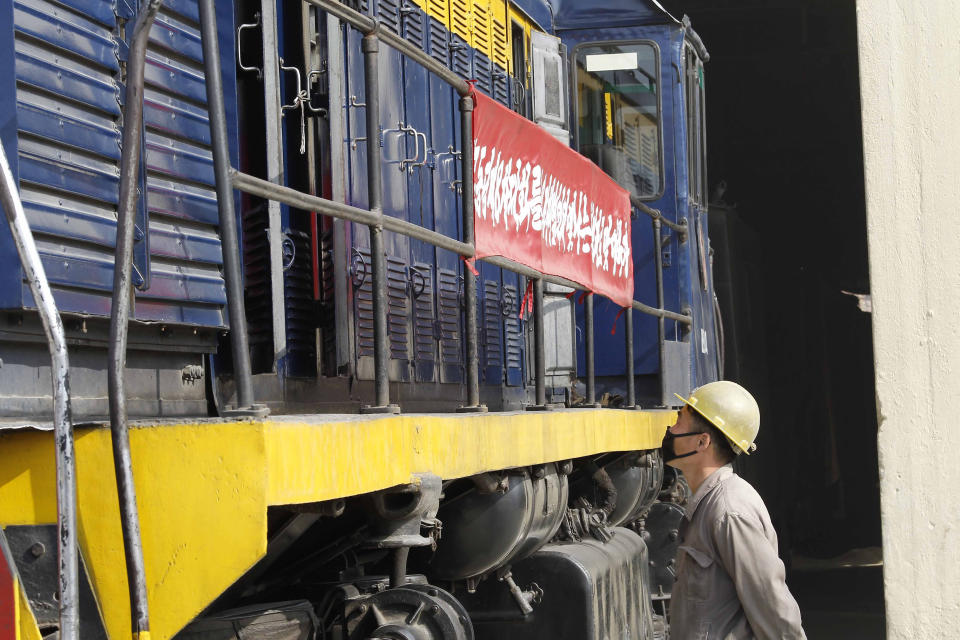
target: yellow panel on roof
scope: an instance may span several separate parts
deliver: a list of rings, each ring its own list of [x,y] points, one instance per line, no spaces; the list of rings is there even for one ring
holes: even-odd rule
[[[491,28],[491,60],[505,70],[510,70],[510,63],[511,53],[509,43],[507,9],[507,4],[505,0],[490,0]]]
[[[478,51],[491,58],[491,27],[492,17],[490,13],[490,0],[473,0],[471,24],[473,36],[472,46]]]
[[[452,33],[459,36],[464,39],[469,46],[473,46],[472,29],[471,30],[472,22],[473,0],[450,0],[450,21],[449,28]]]
[[[450,29],[450,8],[448,0],[421,0],[425,5],[425,12],[432,18],[443,24],[445,28]]]

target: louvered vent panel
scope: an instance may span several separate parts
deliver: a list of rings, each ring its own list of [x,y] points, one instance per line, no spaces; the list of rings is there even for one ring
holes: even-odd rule
[[[372,277],[371,258],[369,248],[354,248],[354,259],[352,263],[354,271],[352,275],[354,286],[354,295],[356,322],[357,357],[373,356],[374,350]],[[360,287],[355,286],[359,281]]]
[[[475,86],[484,93],[488,95],[492,96],[493,80],[493,70],[491,61],[488,57],[478,52],[474,52],[474,77],[477,81]]]
[[[424,382],[435,380],[435,367],[437,343],[434,304],[433,270],[432,265],[423,263],[416,263],[413,268],[418,275],[413,276],[411,282],[414,297],[414,359],[416,363],[416,380]]]
[[[243,249],[245,306],[250,344],[258,351],[265,351],[267,360],[271,361],[273,348],[272,325],[271,289],[269,273],[269,255],[267,235],[267,205],[261,205],[244,209],[242,215],[244,245]],[[268,361],[262,366],[273,366]]]
[[[371,11],[371,4],[370,0],[346,0],[345,3],[346,5],[355,10],[366,15],[370,15]]]
[[[430,56],[436,60],[445,64],[449,64],[449,32],[445,26],[435,19],[429,18],[429,47],[428,52]]]
[[[377,0],[376,5],[377,13],[377,17],[381,24],[396,34],[401,34],[401,20],[400,7],[402,0]]]
[[[499,384],[502,378],[503,356],[502,336],[501,332],[502,322],[500,299],[500,284],[495,280],[484,280],[482,305],[483,317],[482,325],[483,337],[483,356],[481,364],[484,370],[485,380],[487,384]]]
[[[504,0],[490,0],[491,28],[491,50],[490,54],[494,63],[504,70],[509,70],[510,55],[509,57],[510,46],[506,16],[506,8]]]
[[[18,165],[25,209],[36,233],[50,236],[41,242],[41,258],[50,264],[51,283],[70,287],[70,292],[55,292],[61,310],[109,315],[119,178],[121,104],[124,94],[118,60],[127,52],[117,41],[133,30],[118,33],[115,2],[20,0],[13,3],[15,67],[17,81]],[[135,319],[218,327],[225,326],[225,291],[220,269],[222,260],[214,192],[196,3],[185,0],[166,1],[151,32],[147,63],[144,113],[147,172],[147,209],[137,211],[133,282],[144,284],[135,307]],[[227,83],[227,119],[236,118],[232,84]]]
[[[509,108],[510,106],[509,77],[505,72],[495,67],[493,75],[492,97],[499,102]]]
[[[391,359],[408,362],[410,358],[409,342],[408,338],[409,334],[410,313],[407,281],[407,268],[405,262],[388,255],[387,262],[388,326],[390,337],[390,349]]]
[[[449,63],[452,70],[465,79],[473,79],[473,74],[471,63],[471,52],[468,46],[463,39],[456,35],[450,34],[450,59]]]
[[[491,43],[492,17],[490,13],[490,7],[489,0],[473,0],[471,10],[471,17],[472,45],[479,52],[489,57],[491,56]]]
[[[60,310],[109,315],[119,178],[119,98],[117,50],[110,28],[113,23],[113,4],[105,2],[70,9],[47,2],[13,2],[12,11],[14,22],[14,69],[17,90],[18,164],[22,204],[37,239],[38,250]],[[20,284],[20,299],[31,299],[27,285]],[[75,287],[73,295],[60,287]]]
[[[225,290],[221,274],[222,255],[219,241],[214,174],[206,102],[202,53],[196,3],[183,0],[163,3],[151,32],[145,72],[144,121],[146,133],[147,203],[150,225],[151,285],[140,297],[176,301],[183,315],[201,313],[206,310],[193,308],[198,300],[211,298],[219,291],[221,324],[225,324]],[[146,314],[139,305],[138,318],[152,320],[169,319]],[[210,292],[204,296],[195,295],[200,285]],[[236,108],[228,99],[228,109]]]
[[[524,343],[519,317],[519,300],[517,287],[512,285],[503,285],[504,294],[503,298],[504,304],[504,326],[506,351],[507,385],[512,386],[520,386],[522,382],[523,351]]]
[[[427,0],[427,12],[432,20],[436,20],[445,29],[449,29],[450,25],[450,6],[448,0]]]
[[[455,271],[444,269],[438,269],[438,290],[439,296],[437,308],[439,328],[441,374],[441,382],[460,382],[463,378],[462,364],[463,360],[461,338],[461,331],[460,278]]]
[[[426,51],[428,46],[427,41],[426,32],[424,28],[425,15],[419,10],[415,8],[412,4],[408,3],[406,8],[410,9],[403,17],[403,37],[407,40],[413,43],[420,49]]]
[[[284,272],[284,300],[286,316],[287,360],[288,373],[295,376],[313,377],[316,371],[316,344],[315,329],[317,325],[313,302],[313,280],[311,255],[312,245],[310,236],[305,233],[287,229],[284,233],[292,243],[293,255],[284,254],[285,261],[292,260]]]
[[[473,19],[472,12],[473,0],[450,0],[450,21],[449,28],[453,35],[459,36],[469,47],[472,43],[471,23]]]
[[[332,219],[323,216],[320,221],[322,229],[319,242],[320,288],[319,315],[318,321],[321,330],[322,370],[323,375],[330,376],[336,375],[336,337],[335,292],[334,243]]]

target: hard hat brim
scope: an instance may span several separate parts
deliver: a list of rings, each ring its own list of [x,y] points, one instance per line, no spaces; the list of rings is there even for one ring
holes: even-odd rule
[[[697,408],[695,404],[690,402],[688,399],[676,393],[673,394],[685,404],[695,411],[721,432],[727,438],[728,442],[740,452],[750,456],[751,450],[749,447],[746,449],[742,447],[733,440],[723,427],[719,425],[710,417]],[[751,447],[755,448],[755,443]]]

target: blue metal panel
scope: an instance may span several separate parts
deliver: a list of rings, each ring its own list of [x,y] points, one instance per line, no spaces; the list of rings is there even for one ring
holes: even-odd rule
[[[406,89],[404,74],[405,66],[400,53],[391,47],[381,45],[379,59],[381,141],[383,189],[383,210],[385,215],[409,220],[408,181],[402,163],[404,159],[411,157],[415,137],[399,129],[409,125],[404,105],[404,97]],[[388,328],[390,336],[390,379],[398,381],[409,381],[411,377],[411,302],[407,284],[410,261],[410,240],[404,235],[384,232],[384,245],[387,255]],[[403,19],[400,10],[401,0],[376,0],[376,17],[385,27],[397,33],[401,32]]]
[[[347,203],[365,209],[369,207],[367,174],[366,167],[368,150],[379,152],[378,136],[376,132],[371,136],[367,135],[365,119],[366,107],[363,58],[360,53],[362,36],[356,29],[346,26],[343,44],[345,104],[341,105],[345,113],[346,137],[343,143],[343,156],[346,160],[347,190]],[[349,295],[352,305],[352,322],[354,329],[354,353],[356,360],[356,376],[362,379],[373,379],[373,334],[372,283],[369,230],[365,225],[345,223],[350,237],[350,250],[349,255],[351,288]],[[365,1],[359,10],[369,9]]]
[[[76,10],[78,14],[83,14],[110,28],[114,27],[115,19],[115,11],[116,3],[112,1],[69,0],[59,0],[61,4]]]
[[[27,2],[17,1],[14,5],[15,19],[18,29],[22,34],[53,45],[65,51],[81,57],[106,69],[117,71],[117,61],[113,39],[110,29],[113,25],[113,16],[110,7],[111,3],[93,3],[93,7],[86,7],[87,11],[101,7],[110,10],[109,22],[106,29],[88,19],[95,17],[74,14],[52,5],[40,5],[30,6]]]
[[[549,0],[552,8],[554,26],[557,30],[570,29],[584,29],[610,27],[625,27],[677,21],[656,0],[593,0],[587,4],[580,0]]]
[[[96,301],[96,296],[108,296],[112,281],[112,262],[118,181],[119,131],[117,124],[119,91],[115,80],[118,69],[118,48],[112,32],[114,8],[112,3],[85,3],[79,12],[52,2],[13,2],[14,29],[3,35],[12,39],[15,55],[8,58],[7,75],[16,78],[16,123],[9,126],[19,130],[16,158],[22,199],[33,229],[39,234],[38,249],[51,279],[60,310],[100,314],[110,304]],[[4,288],[4,307],[13,308],[34,306],[29,290],[23,283],[20,268],[15,268]],[[62,285],[90,291],[86,296],[62,296]],[[71,306],[73,300],[82,306]]]
[[[150,242],[150,287],[138,295],[136,318],[145,320],[161,318],[200,324],[216,319],[213,326],[225,326],[225,293],[221,272],[222,252],[219,236],[211,149],[196,1],[181,0],[164,3],[151,32],[147,61],[144,103],[146,184]],[[218,3],[218,33],[224,70],[223,77],[230,136],[232,162],[237,163],[236,126],[236,82],[234,70],[233,16],[228,3]],[[155,301],[153,305],[141,305],[140,299]],[[161,301],[178,308],[163,308]]]
[[[584,43],[623,40],[652,40],[659,48],[663,189],[662,194],[647,203],[662,212],[667,219],[676,222],[687,216],[687,180],[683,131],[683,93],[675,68],[678,63],[682,69],[680,53],[684,31],[675,24],[639,27],[562,32],[562,38],[571,54],[571,65],[577,45]],[[598,376],[616,376],[625,374],[625,343],[622,316],[616,323],[616,332],[612,334],[619,307],[599,296],[595,301],[595,348],[597,354],[611,354],[611,357],[597,357],[594,370]],[[646,215],[633,219],[631,235],[634,257],[634,298],[651,306],[657,305],[652,225]],[[689,300],[690,264],[688,250],[691,240],[682,246],[675,234],[664,228],[663,233],[667,241],[663,252],[672,258],[663,265],[665,307],[678,313]],[[656,319],[645,314],[634,313],[634,370],[639,375],[659,372]],[[667,340],[683,338],[677,323],[668,320],[665,324]],[[585,366],[582,340],[578,342],[578,370],[583,372]],[[583,327],[582,305],[576,308],[578,326]]]
[[[460,203],[457,186],[460,175],[459,158],[459,133],[458,107],[454,91],[440,79],[430,74],[428,80],[430,107],[430,139],[434,154],[432,190],[434,212],[433,229],[447,236],[462,239],[462,225]],[[444,383],[461,383],[464,379],[464,358],[462,301],[463,283],[463,264],[457,255],[445,250],[436,250],[437,272],[437,316],[439,333],[440,381]],[[440,22],[429,18],[427,50],[432,58],[450,65],[450,33]]]
[[[47,91],[55,96],[67,98],[95,108],[101,112],[118,116],[120,112],[118,105],[119,94],[117,85],[109,72],[95,68],[87,68],[77,64],[72,60],[62,60],[55,51],[47,50],[33,42],[25,42],[18,39],[16,46],[16,71],[18,82]]]
[[[416,156],[426,164],[409,167],[407,174],[408,219],[426,228],[434,228],[434,209],[432,184],[435,174],[426,163],[428,149],[432,148],[431,121],[431,104],[429,96],[429,73],[417,63],[404,59],[403,65],[404,87],[403,98],[407,124],[425,135],[424,139],[407,137],[407,158]],[[427,243],[410,238],[411,289],[412,303],[413,375],[416,382],[433,382],[437,380],[437,353],[438,349],[436,295],[436,249]],[[429,20],[424,11],[408,5],[402,12],[402,36],[420,49],[427,51]]]
[[[49,101],[44,97],[34,94],[22,88],[19,94],[20,100],[17,109],[17,120],[20,131],[56,142],[61,145],[86,150],[100,156],[119,161],[120,150],[115,141],[116,130],[111,119],[94,119],[85,114],[75,116],[68,113],[67,105],[62,105],[55,110],[41,103]],[[33,103],[34,97],[38,103]]]
[[[136,4],[80,1],[15,0],[0,36],[0,42],[16,55],[5,56],[14,66],[17,90],[4,92],[5,100],[16,100],[15,119],[4,123],[2,134],[7,145],[17,130],[15,163],[24,204],[62,311],[109,315],[119,178],[121,100],[125,97],[119,69],[127,54],[127,43],[117,37],[118,17],[127,19],[125,37],[130,37]],[[136,319],[223,327],[225,296],[220,268],[221,260],[206,111],[196,2],[192,0],[166,1],[152,32],[146,70],[144,156],[146,167],[140,182],[146,195],[135,232],[135,282],[142,281],[148,287],[137,294]],[[233,161],[237,157],[233,27],[233,16],[224,3],[218,16]],[[34,306],[18,272],[13,280],[0,287],[0,304],[7,308]],[[154,259],[147,258],[150,245]]]
[[[547,0],[512,0],[512,3],[534,21],[542,29],[548,32],[553,32],[552,21],[552,10],[550,4]],[[590,6],[592,3],[585,3],[585,6]]]

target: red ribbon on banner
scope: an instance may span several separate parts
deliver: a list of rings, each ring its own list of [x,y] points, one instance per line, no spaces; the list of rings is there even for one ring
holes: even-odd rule
[[[503,256],[547,274],[562,276],[609,298],[622,307],[631,304],[633,293],[633,261],[631,239],[631,208],[628,193],[593,163],[557,140],[543,129],[478,92],[471,91],[475,106],[473,113],[474,145],[474,214],[476,257]]]
[[[525,312],[532,313],[533,311],[533,280],[528,280],[524,295],[521,301],[518,319],[523,320]]]
[[[616,334],[617,324],[619,319],[626,309],[626,307],[622,307],[618,312],[616,316],[610,332],[612,336]]]
[[[468,258],[464,256],[461,256],[461,259],[464,263],[469,271],[475,276],[480,276],[479,272],[475,266],[475,262],[476,258]]]

